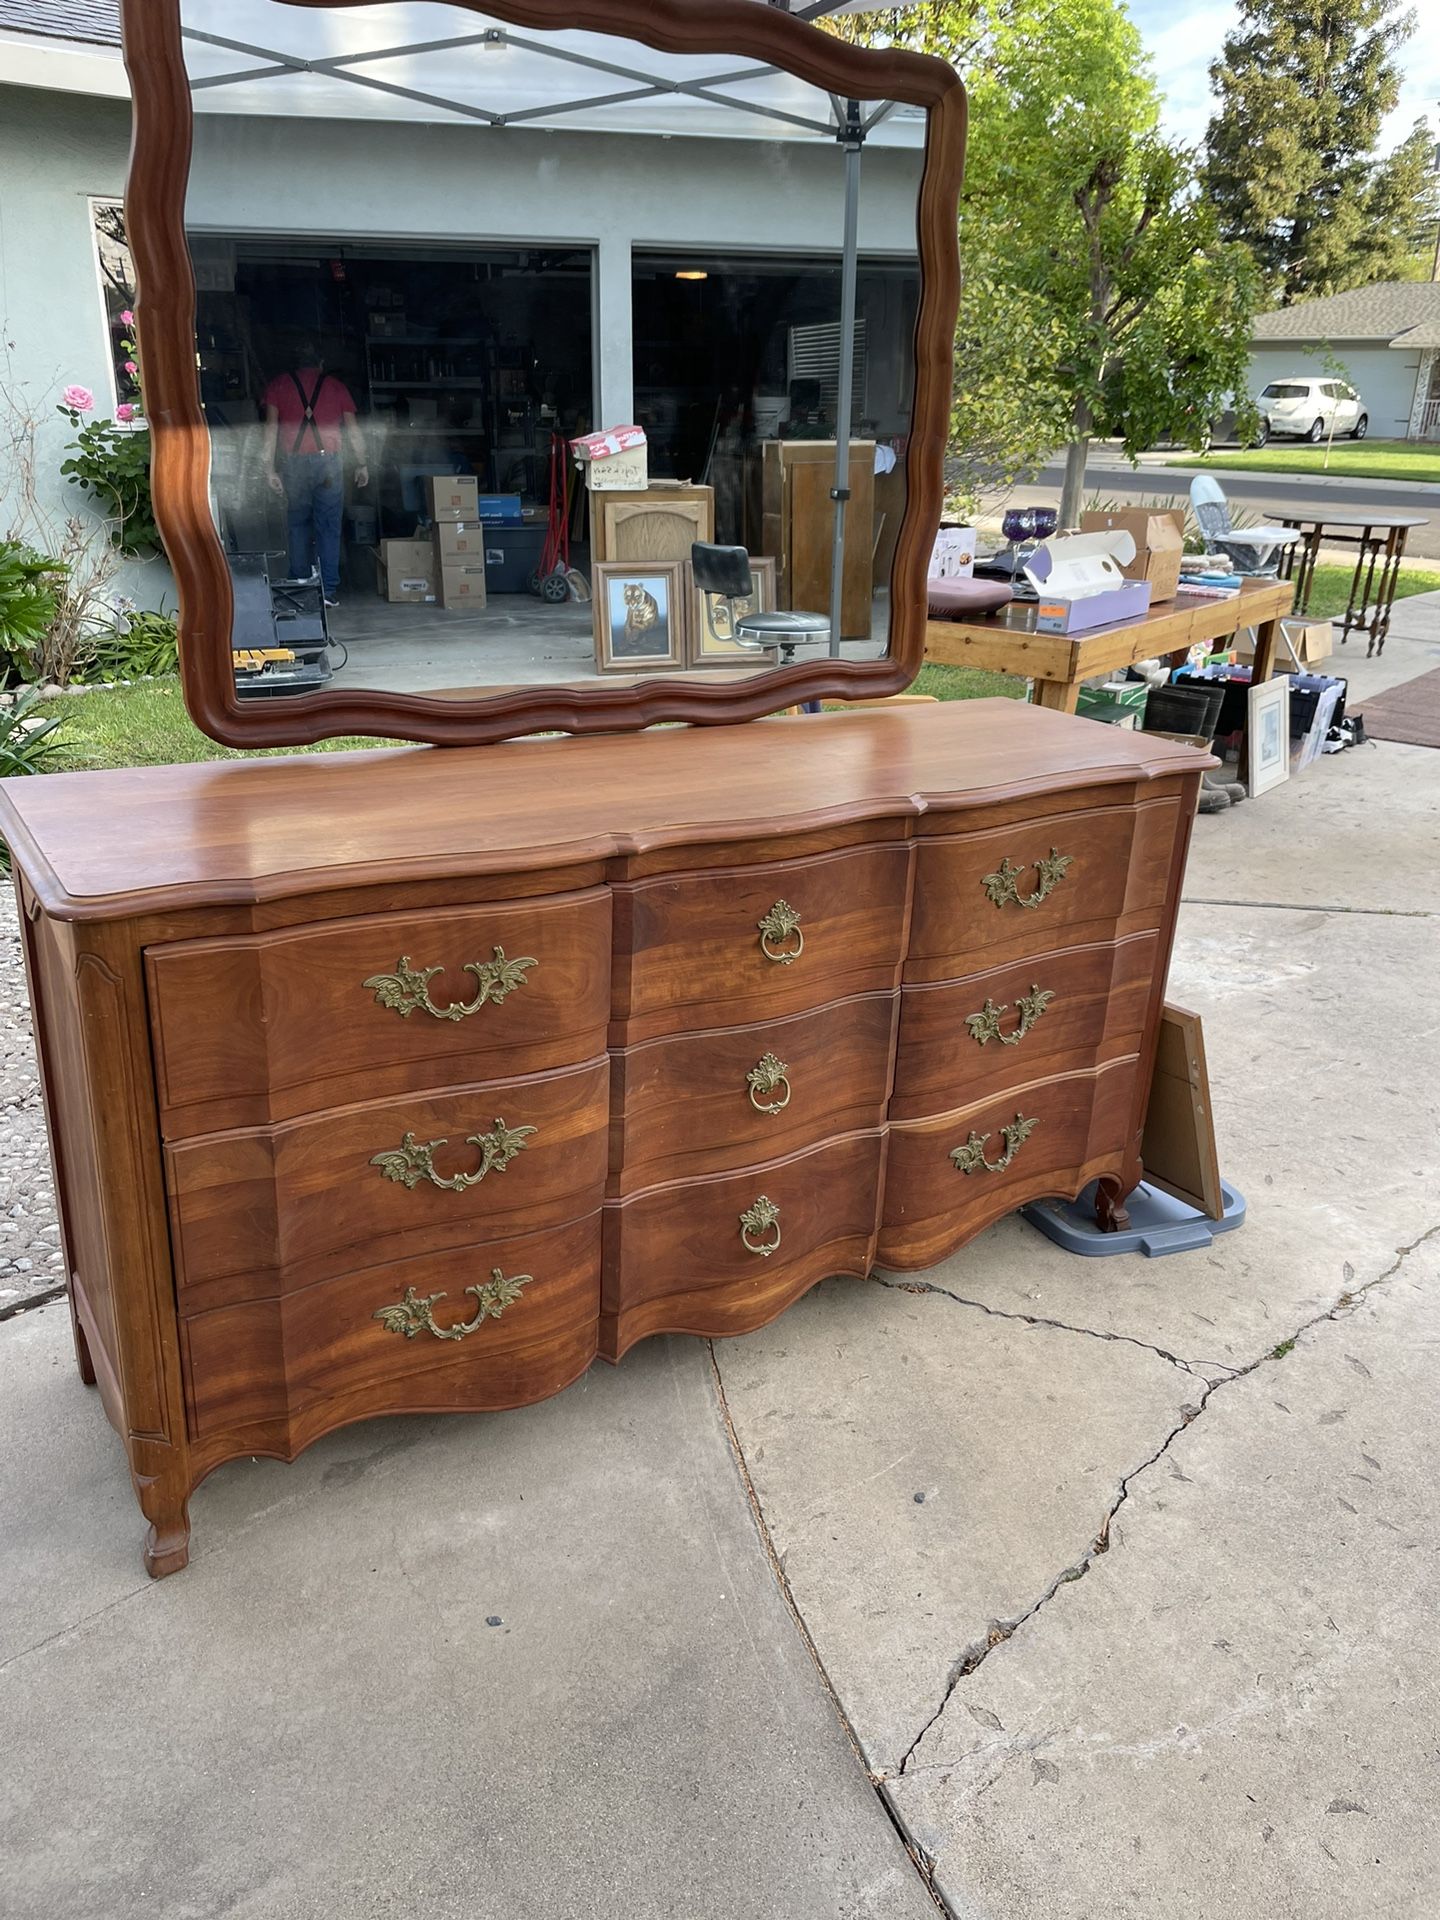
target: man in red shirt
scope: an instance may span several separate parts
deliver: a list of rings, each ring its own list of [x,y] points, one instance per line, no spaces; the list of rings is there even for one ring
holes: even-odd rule
[[[358,489],[369,485],[364,443],[357,426],[355,401],[341,380],[325,372],[320,354],[307,342],[296,355],[300,365],[271,379],[262,397],[265,423],[264,458],[270,487],[286,497],[290,577],[309,578],[317,555],[325,600],[333,606],[338,600],[341,513],[343,502],[342,446],[348,445],[355,464],[354,482]]]

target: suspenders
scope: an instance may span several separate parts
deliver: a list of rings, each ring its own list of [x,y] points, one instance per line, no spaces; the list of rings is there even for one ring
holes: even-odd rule
[[[314,408],[328,375],[324,370],[320,372],[311,393],[307,395],[297,373],[291,371],[289,376],[301,401],[304,412],[304,420],[297,430],[290,451],[293,456],[302,452],[302,442],[308,431],[314,442],[314,452],[325,452],[314,417]]]

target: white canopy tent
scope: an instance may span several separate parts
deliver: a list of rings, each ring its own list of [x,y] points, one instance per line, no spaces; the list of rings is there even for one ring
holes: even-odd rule
[[[925,113],[885,100],[846,101],[772,65],[726,61],[722,56],[669,54],[620,37],[597,33],[520,30],[497,18],[428,0],[357,7],[313,8],[272,0],[183,0],[182,29],[196,112],[257,116],[430,121],[455,118],[495,130],[518,125],[655,135],[834,144],[841,155],[845,180],[830,650],[839,655],[853,391],[860,178],[866,143],[915,149],[925,142]],[[850,5],[813,4],[793,9],[801,20],[855,9]]]

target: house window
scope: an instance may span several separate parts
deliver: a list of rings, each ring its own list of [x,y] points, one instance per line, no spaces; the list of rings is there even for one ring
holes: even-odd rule
[[[131,346],[135,338],[133,323],[121,317],[131,312],[135,295],[134,268],[126,237],[123,204],[117,200],[91,200],[92,226],[116,403],[136,404],[140,395],[140,384],[131,368],[135,361]]]

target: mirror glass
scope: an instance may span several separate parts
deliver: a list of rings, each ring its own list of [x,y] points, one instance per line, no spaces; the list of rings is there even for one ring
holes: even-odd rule
[[[317,7],[276,0],[183,0],[184,50],[197,114],[185,220],[196,280],[198,373],[211,444],[211,505],[233,579],[236,687],[245,700],[303,700],[326,688],[473,698],[541,685],[596,689],[661,675],[719,684],[824,655],[865,661],[888,650],[890,568],[904,509],[920,280],[915,227],[927,121],[922,109],[875,100],[843,101],[783,70],[722,55],[676,56],[606,34],[530,30],[444,3]]]

